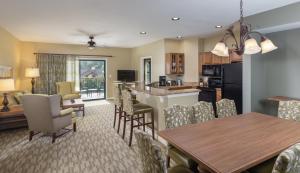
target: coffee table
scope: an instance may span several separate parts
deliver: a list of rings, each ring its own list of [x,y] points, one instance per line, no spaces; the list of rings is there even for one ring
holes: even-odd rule
[[[13,105],[15,106],[10,106],[10,111],[6,112],[0,112],[0,130],[3,130],[16,128],[23,127],[27,127],[27,121],[24,115],[24,111],[22,107],[19,105]]]
[[[69,108],[73,108],[75,112],[80,112],[80,110],[83,114],[84,117],[85,115],[85,110],[84,101],[83,103],[82,99],[74,99],[74,102],[73,102],[70,100],[64,100],[63,103],[62,108],[65,109]]]

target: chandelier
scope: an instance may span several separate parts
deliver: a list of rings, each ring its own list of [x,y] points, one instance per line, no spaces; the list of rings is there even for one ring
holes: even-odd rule
[[[270,52],[276,49],[278,49],[277,48],[270,39],[269,39],[259,32],[255,31],[251,31],[251,27],[250,25],[245,23],[243,13],[243,0],[241,0],[240,3],[240,18],[239,22],[240,28],[240,43],[239,45],[236,37],[233,32],[234,26],[229,27],[226,31],[220,42],[217,43],[214,48],[211,52],[216,55],[221,56],[229,56],[229,50],[226,42],[229,38],[233,38],[233,39],[235,43],[233,44],[234,48],[233,51],[239,55],[247,54],[248,55],[255,54],[261,52],[262,54]],[[260,39],[260,47],[258,44],[256,40],[252,36],[254,35],[258,35]]]

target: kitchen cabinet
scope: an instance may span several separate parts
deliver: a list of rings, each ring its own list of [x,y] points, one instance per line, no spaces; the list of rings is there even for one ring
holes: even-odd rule
[[[168,75],[174,74],[177,75],[183,75],[184,73],[184,54],[182,53],[167,53],[165,59],[165,73]]]
[[[222,98],[222,92],[221,88],[216,88],[216,101],[220,101]]]
[[[198,67],[198,71],[200,75],[202,72],[202,65],[210,65],[223,64],[227,64],[231,63],[230,58],[231,57],[223,57],[215,55],[210,52],[201,52],[200,54],[199,52]]]
[[[230,51],[229,56],[230,62],[239,62],[243,61],[242,58],[243,57],[239,55],[232,51]]]

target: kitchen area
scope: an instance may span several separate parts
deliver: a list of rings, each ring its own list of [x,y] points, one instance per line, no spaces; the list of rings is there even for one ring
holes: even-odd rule
[[[232,54],[228,57],[223,57],[217,56],[209,52],[199,53],[198,65],[199,73],[197,74],[199,78],[199,82],[187,82],[183,81],[183,76],[185,72],[185,68],[189,68],[185,64],[185,53],[166,53],[165,58],[165,75],[159,76],[158,81],[155,81],[148,84],[144,82],[137,82],[133,85],[129,85],[133,94],[136,95],[136,99],[141,102],[149,105],[154,108],[155,120],[155,125],[157,130],[161,130],[165,129],[165,120],[163,110],[175,104],[182,105],[193,105],[200,101],[212,102],[215,110],[215,102],[221,100],[222,98],[233,99],[236,104],[238,113],[242,113],[242,59],[237,55]]]

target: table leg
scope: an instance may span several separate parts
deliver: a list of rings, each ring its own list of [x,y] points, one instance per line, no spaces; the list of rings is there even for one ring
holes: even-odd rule
[[[83,118],[85,115],[85,107],[83,107]]]

